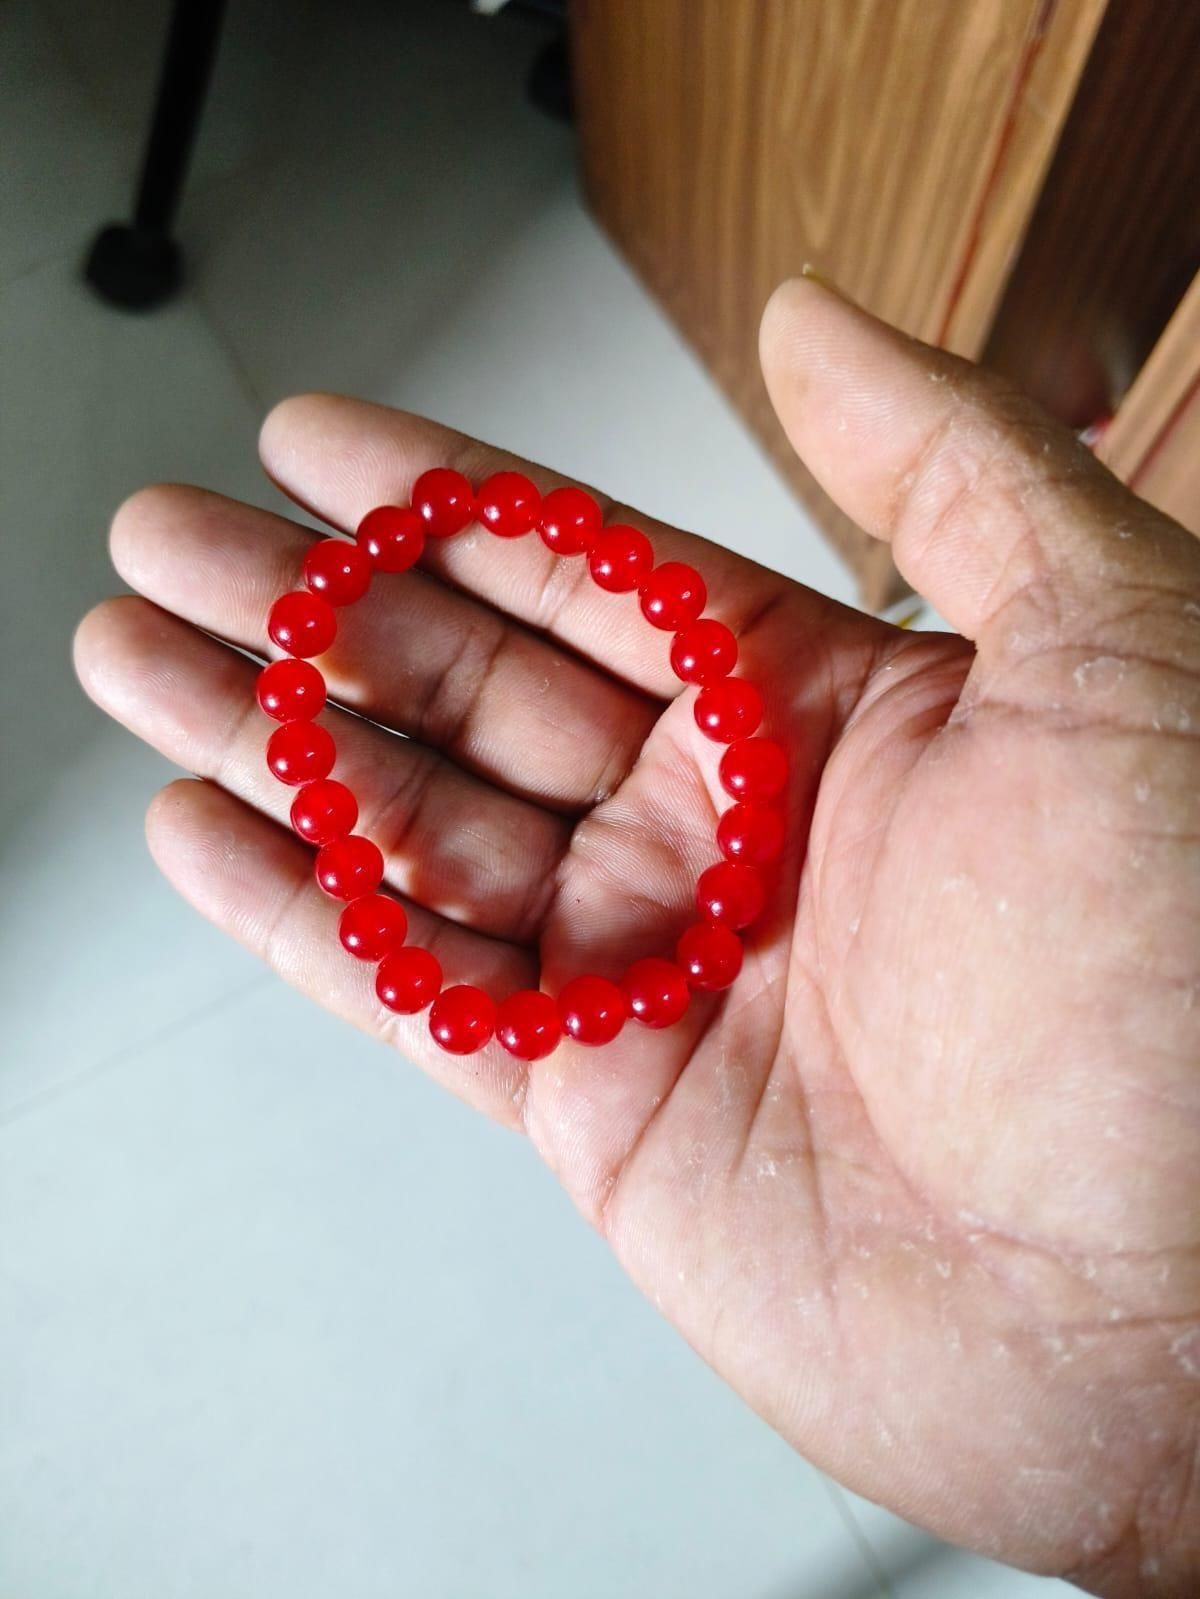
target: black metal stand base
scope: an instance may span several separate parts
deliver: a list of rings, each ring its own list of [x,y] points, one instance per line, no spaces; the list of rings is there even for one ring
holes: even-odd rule
[[[527,80],[526,91],[531,104],[556,121],[572,123],[574,115],[569,59],[565,34],[561,34],[544,44],[533,61]]]
[[[182,260],[178,245],[168,236],[160,232],[127,224],[111,224],[100,230],[90,250],[83,270],[86,280],[104,300],[113,305],[129,310],[149,310],[163,303],[175,294],[182,280]]]

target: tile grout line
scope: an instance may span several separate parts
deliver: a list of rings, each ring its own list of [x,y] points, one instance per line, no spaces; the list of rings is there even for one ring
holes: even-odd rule
[[[177,1033],[226,1009],[272,981],[270,974],[259,974],[247,982],[210,1000],[183,1016],[175,1018],[143,1037],[124,1044],[97,1062],[26,1097],[0,1111],[0,1130],[38,1112],[41,1107],[69,1095],[77,1089],[118,1068],[142,1052],[166,1041]]]
[[[814,1467],[851,1538],[855,1543],[878,1585],[881,1599],[895,1599],[895,1593],[889,1576],[878,1553],[857,1520],[839,1485],[824,1473]]]

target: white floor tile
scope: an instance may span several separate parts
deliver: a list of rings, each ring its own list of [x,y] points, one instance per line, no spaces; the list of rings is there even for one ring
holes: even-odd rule
[[[138,1039],[247,977],[248,963],[176,903],[160,883],[141,842],[141,818],[148,797],[171,771],[95,710],[75,682],[70,663],[70,637],[83,610],[116,586],[107,555],[107,523],[116,504],[143,481],[165,478],[196,479],[238,494],[274,496],[257,471],[254,449],[256,417],[203,319],[186,301],[143,320],[119,315],[96,303],[76,279],[72,262],[61,260],[8,283],[0,306],[0,524],[5,528],[5,582],[8,599],[0,632],[0,721],[6,729],[6,757],[0,769],[0,801],[8,818],[0,844],[0,888],[8,913],[0,922],[0,992],[3,996],[4,1044],[0,1059],[0,1106],[7,1107]]]
[[[78,265],[97,226],[109,218],[124,187],[120,159],[69,68],[44,10],[31,0],[8,0],[0,12],[0,204],[0,281],[16,276],[64,252]]]
[[[7,1528],[0,1544],[0,1591],[49,1599],[241,1599],[423,1595],[760,1595],[764,1599],[876,1599],[871,1571],[820,1481],[697,1360],[634,1291],[522,1141],[489,1127],[393,1056],[271,986],[0,1130],[0,1371],[0,1494]]]

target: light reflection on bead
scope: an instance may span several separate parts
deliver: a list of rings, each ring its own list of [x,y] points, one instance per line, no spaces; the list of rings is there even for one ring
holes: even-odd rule
[[[623,994],[616,984],[599,976],[585,975],[567,982],[559,994],[558,1003],[564,1031],[578,1043],[593,1046],[608,1043],[620,1032],[626,1017],[626,1007]]]
[[[596,585],[608,592],[619,593],[632,592],[642,584],[653,565],[653,551],[649,538],[638,529],[616,523],[603,529],[588,553],[588,563],[591,576]]]
[[[630,1015],[649,1028],[658,1029],[671,1025],[680,1019],[687,1010],[690,996],[686,975],[677,965],[664,959],[647,958],[636,962],[625,972],[621,986]]]
[[[260,672],[256,684],[256,697],[261,710],[279,722],[310,720],[318,714],[326,703],[326,683],[320,671],[308,661],[286,657],[268,665]]]
[[[326,539],[318,542],[308,550],[303,563],[303,575],[308,588],[336,607],[355,602],[366,594],[371,580],[371,564],[367,553],[356,544],[340,539]]]
[[[514,992],[498,1005],[496,1021],[496,1036],[501,1045],[517,1059],[528,1061],[542,1059],[553,1051],[561,1038],[562,1027],[558,1007],[549,994],[532,990]]]
[[[696,903],[701,915],[710,921],[722,923],[735,929],[742,929],[757,921],[765,906],[765,889],[761,878],[752,867],[741,862],[725,860],[714,864],[702,873],[697,885]]]
[[[388,895],[368,894],[349,903],[339,919],[338,934],[344,949],[359,959],[378,962],[403,944],[407,931],[407,917],[402,906]]]
[[[736,665],[738,654],[737,641],[729,628],[715,619],[702,617],[675,635],[670,652],[671,669],[683,682],[705,685],[726,677]]]
[[[772,739],[757,737],[740,739],[730,744],[720,761],[719,777],[723,787],[733,798],[764,801],[776,799],[783,793],[787,779],[787,757],[782,745]]]
[[[727,678],[701,690],[695,703],[694,717],[701,731],[716,742],[727,743],[746,737],[755,732],[761,721],[764,707],[761,691],[752,683],[742,678]]]
[[[306,590],[298,590],[283,595],[275,602],[268,619],[268,634],[275,644],[292,656],[305,658],[319,655],[328,650],[336,637],[337,623],[333,609],[326,600]]]
[[[639,593],[642,613],[653,626],[668,631],[677,632],[696,620],[703,610],[707,599],[707,590],[701,575],[688,565],[676,562],[667,562],[653,569],[641,586]]]
[[[513,538],[527,535],[537,524],[541,510],[541,496],[529,477],[514,471],[501,471],[484,480],[477,497],[477,515],[482,524],[499,537]]]
[[[564,556],[583,553],[591,548],[600,532],[601,514],[597,502],[584,491],[572,486],[563,486],[543,496],[539,524],[539,533],[544,543],[556,553]]]
[[[427,536],[441,538],[456,535],[475,518],[475,502],[471,484],[461,472],[447,468],[433,468],[420,475],[413,487],[412,506],[422,520]]]
[[[435,1041],[447,1052],[457,1055],[473,1053],[487,1044],[494,1032],[496,1017],[496,1005],[485,992],[474,986],[465,984],[445,989],[432,1004],[429,1020],[429,1030]]]
[[[381,1002],[392,1012],[407,1015],[416,1014],[431,1004],[439,993],[442,981],[442,969],[436,957],[424,947],[414,945],[403,947],[382,959],[376,977],[376,992]]]
[[[323,726],[315,723],[295,721],[283,724],[271,736],[267,745],[267,766],[279,782],[295,786],[326,777],[332,768],[336,757],[333,738]]]
[[[292,803],[290,817],[294,830],[311,845],[322,846],[351,832],[358,818],[358,805],[353,793],[344,785],[334,780],[327,779],[305,783]]]
[[[719,991],[731,985],[740,972],[743,953],[741,941],[731,929],[717,922],[696,923],[683,933],[677,947],[677,958],[692,988],[703,991]]]
[[[322,847],[317,854],[315,869],[317,880],[323,890],[333,898],[349,901],[375,892],[383,878],[383,856],[373,841],[361,835],[349,834]]]
[[[753,865],[764,865],[782,853],[785,840],[785,825],[783,813],[779,809],[751,801],[734,803],[720,818],[717,831],[718,846],[727,859]]]

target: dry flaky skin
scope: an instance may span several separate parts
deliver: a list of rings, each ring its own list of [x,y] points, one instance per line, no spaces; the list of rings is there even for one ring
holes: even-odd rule
[[[566,1046],[527,1070],[494,1046],[466,1061],[439,1055],[418,1019],[391,1018],[331,934],[336,913],[311,882],[311,854],[281,827],[288,796],[266,777],[249,663],[197,629],[260,648],[269,601],[293,579],[310,534],[280,519],[187,488],[148,489],[120,509],[113,558],[140,598],[111,601],[84,620],[76,647],[82,681],[108,711],[205,779],[172,784],[151,807],[153,854],[182,894],[324,1004],[395,1043],[488,1113],[524,1129],[642,1288],[707,1359],[800,1450],[849,1484],[955,1541],[1114,1595],[1191,1594],[1200,1578],[1200,554],[1183,532],[1128,495],[1070,439],[997,382],[889,331],[815,283],[781,289],[764,319],[764,372],[796,449],[850,515],[892,544],[899,567],[969,639],[901,634],[687,535],[651,527],[660,557],[695,559],[710,582],[711,610],[739,631],[746,672],[769,687],[769,728],[794,748],[792,845],[738,985],[664,1034],[629,1027],[601,1053]],[[451,978],[506,989],[669,949],[712,848],[716,763],[636,606],[594,590],[582,562],[557,561],[532,538],[501,546],[477,530],[436,549],[425,572],[379,583],[349,617],[328,664],[332,694],[373,721],[327,712],[346,775],[421,942],[433,942]],[[261,442],[266,469],[298,501],[348,529],[375,503],[402,499],[422,468],[450,461],[477,477],[509,459],[424,421],[340,398],[289,400],[269,417]]]

